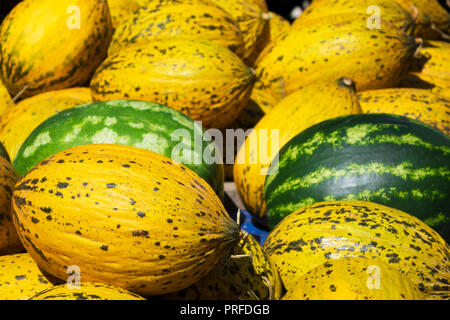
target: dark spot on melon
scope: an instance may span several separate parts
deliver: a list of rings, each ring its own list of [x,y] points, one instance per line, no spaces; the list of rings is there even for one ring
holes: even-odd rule
[[[63,189],[68,187],[69,184],[66,182],[60,182],[57,184],[57,188]]]
[[[51,213],[52,211],[53,210],[49,207],[40,207],[40,210],[46,213]]]
[[[132,235],[136,237],[137,236],[148,236],[149,232],[145,230],[135,230],[137,231],[133,231],[132,234]]]
[[[144,212],[140,211],[137,213],[138,216],[142,218],[146,216],[146,214]]]

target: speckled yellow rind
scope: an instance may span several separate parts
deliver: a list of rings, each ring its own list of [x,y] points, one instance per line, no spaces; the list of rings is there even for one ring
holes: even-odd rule
[[[441,79],[436,77],[434,78],[429,77],[416,72],[411,72],[404,75],[398,85],[401,88],[409,88],[426,89],[447,99],[450,99],[450,80]]]
[[[108,9],[107,0],[92,1],[88,0],[26,0],[18,3],[1,24],[0,29],[0,77],[11,95],[14,96],[23,90],[22,97],[29,97],[43,92],[83,85],[89,80],[96,67],[100,64],[106,55],[107,48],[112,36],[112,28],[110,14]]]
[[[134,0],[107,0],[111,16],[112,26],[114,29],[125,19],[140,8],[140,5]],[[149,2],[151,0],[146,0]]]
[[[55,286],[44,290],[31,297],[29,300],[146,300],[143,297],[119,287],[95,282],[80,282],[79,287],[75,284],[70,284],[69,286],[66,284]]]
[[[270,37],[271,41],[275,41],[281,37],[289,31],[291,26],[289,21],[283,17],[279,15],[274,12],[270,12]]]
[[[259,80],[254,86],[279,99],[309,84],[337,78],[344,76],[350,77],[355,83],[358,91],[383,88],[393,86],[398,82],[408,66],[419,44],[413,37],[401,32],[396,28],[388,24],[383,24],[381,29],[367,29],[366,17],[357,18],[350,16],[331,16],[326,19],[318,19],[304,24],[299,24],[297,28],[292,27],[287,34],[265,48],[256,62],[256,74]]]
[[[320,202],[306,207],[291,214],[281,221],[269,235],[264,245],[265,252],[269,255],[269,259],[276,265],[284,285],[288,291],[292,290],[300,278],[311,270],[324,263],[334,259],[364,257],[382,261],[406,275],[428,299],[448,299],[450,288],[448,284],[450,279],[450,249],[447,243],[432,229],[416,218],[404,212],[374,203],[361,201],[333,201],[331,202]]]
[[[39,292],[54,286],[43,274],[38,267],[38,266],[28,253],[22,253],[18,254],[0,256],[0,300],[26,300]]]
[[[341,16],[354,17],[359,16],[361,19],[366,21],[368,25],[376,21],[370,18],[378,14],[381,29],[386,25],[391,25],[410,35],[414,34],[415,21],[410,12],[394,1],[390,0],[337,0],[333,1],[325,0],[315,0],[305,10],[293,23],[292,29],[302,28],[309,23],[313,23],[319,19],[325,20],[332,16]]]
[[[170,293],[187,288],[209,272],[212,268],[239,240],[239,227],[229,216],[213,189],[195,173],[183,165],[174,163],[171,159],[143,149],[118,145],[98,145],[92,144],[72,148],[56,154],[38,164],[18,182],[14,191],[12,209],[14,222],[22,242],[29,253],[46,272],[60,279],[67,278],[66,267],[73,265],[79,266],[83,281],[96,281],[115,285],[146,296]]]
[[[432,79],[436,79],[448,81],[450,82],[450,43],[445,42],[441,41],[427,41],[420,49],[420,57],[412,67],[412,71],[419,72],[421,76],[423,76]]]
[[[195,120],[201,120],[204,127],[223,128],[234,121],[249,100],[255,77],[251,70],[234,53],[222,46],[206,40],[178,39],[154,40],[148,44],[132,46],[107,58],[97,70],[91,82],[91,88],[94,99],[98,101],[127,99],[142,100],[156,102],[181,111]]]
[[[202,0],[165,0],[161,1],[149,1],[149,4],[129,16],[119,24],[115,32],[108,50],[108,55],[112,55],[131,45],[150,43],[154,40],[172,38],[189,38],[209,40],[228,48],[242,58],[244,55],[244,42],[242,33],[238,24],[228,12],[213,3]]]
[[[408,88],[397,88],[395,89],[386,89],[365,91],[358,94],[359,102],[364,113],[387,113],[401,115],[424,122],[440,130],[450,136],[450,100],[430,91],[431,90]]]
[[[330,260],[308,272],[300,278],[293,289],[283,296],[283,300],[420,300],[424,299],[422,292],[410,281],[408,277],[382,261],[364,258],[350,258],[344,259]]]
[[[248,66],[253,66],[260,53],[270,41],[270,30],[269,17],[266,8],[262,8],[258,0],[254,0],[250,1],[246,0],[208,0],[220,6],[231,15],[238,24],[243,35],[245,48],[244,61]]]

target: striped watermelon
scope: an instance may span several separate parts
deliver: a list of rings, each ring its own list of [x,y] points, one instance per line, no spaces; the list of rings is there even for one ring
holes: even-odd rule
[[[86,104],[62,111],[46,120],[30,134],[21,147],[14,160],[13,165],[21,177],[36,164],[50,156],[61,151],[75,146],[89,144],[119,144],[140,147],[164,155],[184,164],[209,183],[219,196],[223,197],[223,190],[224,176],[223,165],[214,163],[208,164],[203,157],[203,152],[207,153],[206,148],[216,147],[211,142],[203,141],[203,128],[189,117],[174,109],[159,104],[141,101],[123,100],[107,101]],[[209,149],[208,154],[215,154],[218,149]],[[195,143],[195,139],[200,142],[201,150]]]
[[[269,222],[272,227],[289,214],[307,205],[322,201],[347,200],[360,200],[378,203],[407,212],[417,217],[440,233],[448,242],[450,234],[450,138],[438,130],[420,122],[405,117],[388,114],[361,114],[341,117],[322,122],[307,129],[292,139],[279,153],[279,161],[272,164],[265,182],[265,193]]]

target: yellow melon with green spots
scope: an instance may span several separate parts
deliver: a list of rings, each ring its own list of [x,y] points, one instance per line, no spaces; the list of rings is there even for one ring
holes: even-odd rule
[[[110,13],[108,7],[107,0],[94,1],[90,0],[25,0],[18,3],[3,21],[0,27],[0,78],[3,82],[13,97],[22,91],[22,97],[29,97],[43,92],[85,85],[89,80],[95,70],[105,57],[112,34],[112,29]]]
[[[270,23],[269,25],[270,16],[265,5],[259,0],[208,0],[221,7],[230,14],[233,19],[237,22],[244,38],[245,51],[243,61],[250,66],[254,66],[256,60],[260,53],[270,41]]]
[[[359,102],[364,113],[387,113],[405,116],[428,124],[440,130],[450,136],[450,100],[438,94],[426,89],[404,88],[397,88],[393,89],[369,90],[358,94]]]
[[[14,191],[12,207],[13,219],[20,238],[27,251],[46,272],[60,279],[67,279],[67,266],[79,266],[82,280],[107,283],[147,296],[164,294],[183,290],[202,278],[240,241],[240,227],[230,218],[221,201],[212,188],[192,170],[166,157],[144,149],[129,146],[110,144],[88,144],[74,147],[60,152],[42,161],[19,180]]]
[[[300,278],[293,288],[283,296],[283,300],[422,300],[425,298],[422,292],[413,283],[407,276],[393,268],[387,264],[379,260],[363,258],[348,258],[342,259],[330,260],[308,272]]]
[[[185,0],[181,1],[167,0],[151,1],[144,7],[125,18],[117,27],[108,50],[108,55],[112,55],[132,45],[150,43],[155,40],[171,38],[189,38],[209,40],[225,47],[229,49],[241,58],[244,56],[244,37],[238,24],[228,12],[210,1],[198,0]]]
[[[410,61],[419,45],[414,38],[400,31],[396,27],[385,23],[381,29],[367,29],[367,15],[362,15],[357,19],[351,16],[342,15],[313,20],[298,24],[296,28],[292,27],[288,33],[277,41],[266,47],[256,62],[256,74],[259,80],[254,87],[264,90],[276,98],[280,99],[309,84],[345,76],[350,77],[355,82],[357,91],[395,86],[407,68]]]
[[[28,253],[18,253],[20,254],[15,254],[0,256],[0,300],[26,300],[43,290],[53,287],[52,282],[46,278],[36,263]]]
[[[141,7],[135,0],[107,0],[112,22],[112,27],[115,29],[123,20],[127,18],[131,15]]]
[[[143,297],[119,287],[102,283],[94,282],[82,282],[80,283],[72,283],[53,286],[38,293],[31,297],[29,300],[146,300]]]
[[[130,46],[108,57],[96,71],[91,81],[90,86],[94,100],[98,101],[117,100],[121,99],[151,101],[173,108],[182,112],[195,120],[200,121],[205,128],[225,128],[236,119],[249,100],[255,79],[253,70],[246,66],[238,56],[223,46],[208,40],[185,38],[167,38]]]
[[[269,258],[276,266],[287,292],[294,290],[299,279],[315,268],[338,259],[363,257],[386,263],[392,268],[408,277],[427,299],[448,299],[450,295],[449,283],[450,279],[450,247],[435,231],[418,219],[404,212],[375,203],[363,201],[331,201],[316,203],[305,207],[287,216],[271,231],[263,247]]]

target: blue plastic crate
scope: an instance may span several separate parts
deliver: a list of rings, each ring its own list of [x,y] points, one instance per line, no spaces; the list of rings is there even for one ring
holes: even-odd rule
[[[254,224],[251,214],[248,211],[245,210],[241,211],[241,223],[242,221],[242,216],[244,216],[244,220],[241,224],[241,228],[253,236],[254,236],[257,241],[262,245],[263,245],[269,233],[269,232],[258,227]]]
[[[254,236],[257,241],[262,245],[263,245],[269,233],[266,227],[253,217],[249,212],[245,210],[241,210],[240,222],[241,228],[253,236]],[[225,195],[224,203],[225,207],[232,219],[236,221],[238,209],[237,207],[227,195]]]

